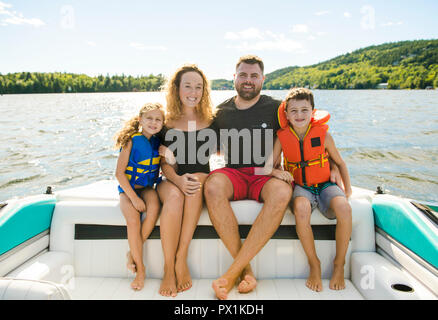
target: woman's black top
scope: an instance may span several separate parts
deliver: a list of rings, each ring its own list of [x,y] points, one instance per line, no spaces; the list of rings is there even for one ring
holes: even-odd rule
[[[173,151],[177,164],[177,174],[182,175],[186,173],[210,173],[210,168],[209,161],[210,156],[216,152],[217,143],[216,140],[216,132],[211,124],[209,127],[194,131],[182,131],[182,130],[164,127],[158,135],[161,141],[161,143]],[[214,133],[214,139],[211,139]]]

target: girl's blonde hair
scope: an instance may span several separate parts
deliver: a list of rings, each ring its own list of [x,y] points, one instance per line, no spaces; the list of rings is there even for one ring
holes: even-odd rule
[[[203,92],[201,100],[199,104],[195,108],[196,113],[205,121],[211,121],[213,118],[213,113],[212,104],[210,96],[210,87],[207,79],[203,72],[194,64],[187,64],[178,69],[173,75],[170,79],[167,86],[167,95],[166,93],[167,106],[166,108],[167,112],[166,116],[167,120],[178,120],[182,115],[183,110],[182,105],[179,94],[179,90],[183,74],[190,72],[194,72],[198,73],[201,77],[203,81]]]
[[[159,103],[146,103],[140,110],[138,115],[134,117],[127,121],[122,129],[118,132],[116,134],[114,138],[116,142],[114,147],[117,149],[121,148],[126,147],[133,134],[140,131],[140,118],[145,114],[151,111],[155,110],[159,110],[163,117],[163,125],[165,118],[165,114],[163,106]]]

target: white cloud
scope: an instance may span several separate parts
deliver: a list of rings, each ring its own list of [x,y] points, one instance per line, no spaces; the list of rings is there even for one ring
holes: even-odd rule
[[[10,18],[5,19],[2,21],[4,24],[5,25],[11,24],[16,25],[22,25],[26,24],[38,27],[45,25],[45,23],[39,19],[35,18],[28,19],[24,18],[20,13],[18,16],[13,16]]]
[[[131,42],[129,45],[134,48],[138,50],[145,51],[166,51],[167,49],[166,47],[162,46],[147,46],[142,43],[136,42]]]
[[[263,36],[261,32],[256,28],[249,28],[239,32],[228,32],[226,33],[224,38],[228,40],[239,40],[243,39],[244,40],[259,39],[263,39]]]
[[[390,22],[384,23],[380,26],[386,27],[395,26],[401,25],[404,23],[401,21],[397,22]]]
[[[352,16],[350,12],[344,12],[344,17],[348,18],[352,18],[350,17]]]
[[[320,16],[322,16],[327,15],[331,13],[330,11],[318,11],[320,12],[316,12],[315,15]]]
[[[87,41],[87,45],[92,47],[96,47],[98,45],[93,41]]]
[[[292,30],[290,30],[294,33],[308,33],[309,31],[309,27],[307,25],[303,24],[299,24],[292,26]]]
[[[5,9],[7,8],[11,8],[12,6],[11,4],[7,4],[0,1],[0,14],[10,14],[8,10]]]
[[[240,32],[227,32],[224,38],[233,42],[238,41],[238,43],[233,43],[227,46],[229,48],[233,48],[242,51],[250,51],[254,50],[261,51],[273,51],[296,52],[300,53],[304,51],[303,45],[299,42],[288,38],[282,33],[277,34],[268,30],[268,31],[263,32],[255,28],[250,28]]]
[[[227,32],[224,37],[227,40],[236,40],[240,39],[239,35],[237,33],[233,32]]]
[[[0,15],[7,16],[7,17],[0,21],[0,25],[2,26],[13,25],[30,25],[35,27],[39,27],[45,25],[45,23],[41,20],[37,18],[25,18],[22,13],[19,13],[15,11],[11,11],[7,9],[12,8],[12,6],[13,5],[2,2],[0,2]]]

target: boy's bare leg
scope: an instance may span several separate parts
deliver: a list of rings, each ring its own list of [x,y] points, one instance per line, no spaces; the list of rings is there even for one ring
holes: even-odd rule
[[[127,228],[128,241],[130,249],[130,253],[136,267],[136,276],[131,285],[132,289],[136,290],[140,290],[144,287],[145,272],[145,268],[143,262],[143,253],[142,255],[143,244],[140,233],[140,213],[135,209],[130,200],[124,193],[120,193],[120,207],[123,214],[126,220]]]
[[[178,248],[176,254],[175,271],[177,283],[177,290],[180,292],[190,289],[192,285],[192,281],[187,263],[188,249],[201,214],[203,206],[203,186],[196,194],[189,196],[185,196],[183,217],[181,231]],[[203,173],[195,174],[203,185],[208,175]]]
[[[158,186],[158,193],[162,203],[163,203],[160,220],[160,234],[164,258],[164,274],[159,291],[160,295],[176,297],[177,293],[175,270],[175,258],[181,230],[181,226],[184,202],[184,195],[175,184],[169,181],[163,181]]]
[[[331,200],[330,205],[335,212],[337,221],[336,232],[336,255],[334,261],[334,270],[329,285],[330,289],[335,290],[341,290],[345,288],[344,271],[345,259],[352,231],[352,209],[345,197],[336,197]]]
[[[292,194],[292,187],[279,179],[270,179],[263,188],[261,194],[261,198],[264,203],[263,207],[253,224],[246,239],[235,257],[234,262],[223,276],[213,282],[213,287],[219,299],[226,299],[229,292],[243,272],[246,269],[249,275],[250,270],[248,266],[253,257],[258,253],[278,228],[283,218],[285,210]],[[239,247],[240,242],[240,236],[238,232],[238,226],[235,217],[227,200],[226,196],[231,197],[232,193],[227,194],[222,194],[222,202],[226,202],[226,205],[220,208],[220,204],[214,203],[215,190],[225,190],[211,184],[211,186],[207,185],[205,195],[211,218],[216,230],[227,247],[234,245],[234,249]],[[230,235],[234,237],[233,242],[226,238]],[[230,213],[224,215],[228,206]],[[244,279],[250,284],[249,279]],[[234,228],[231,233],[230,228]]]
[[[317,256],[315,246],[313,233],[310,222],[311,212],[311,206],[309,200],[304,197],[296,197],[293,203],[293,212],[295,216],[297,233],[305,253],[307,257],[310,269],[309,276],[306,282],[306,286],[310,289],[317,292],[322,291],[321,268],[320,261]]]

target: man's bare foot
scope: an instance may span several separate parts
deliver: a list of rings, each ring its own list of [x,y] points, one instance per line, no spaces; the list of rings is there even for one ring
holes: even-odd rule
[[[246,272],[244,270],[243,274],[242,272],[241,281],[238,286],[238,291],[241,293],[248,293],[255,289],[256,285],[257,287],[257,282],[255,277],[252,271]]]
[[[159,291],[161,295],[169,297],[169,296],[174,297],[176,297],[177,293],[176,282],[175,273],[173,269],[172,270],[166,271],[165,270],[164,274]]]
[[[131,286],[132,289],[138,291],[142,290],[144,286],[145,275],[145,271],[144,269],[136,273],[136,276],[134,280],[132,281]]]
[[[226,300],[228,295],[229,290],[228,287],[228,280],[224,278],[220,278],[218,279],[213,281],[212,286],[213,290],[214,289],[216,296],[219,300]]]
[[[341,290],[345,289],[344,270],[344,265],[338,265],[334,264],[334,270],[329,284],[329,288],[333,290]]]
[[[132,273],[136,273],[136,266],[131,254],[129,250],[126,255],[127,261],[127,265],[126,263],[128,270],[130,270]]]
[[[175,264],[175,271],[177,287],[177,291],[180,292],[186,291],[192,287],[192,281],[186,259],[178,259],[177,257]]]
[[[310,289],[314,291],[318,292],[322,291],[323,287],[322,288],[321,272],[320,261],[313,263],[308,264],[310,265],[310,271],[309,276],[306,282],[306,286]]]

